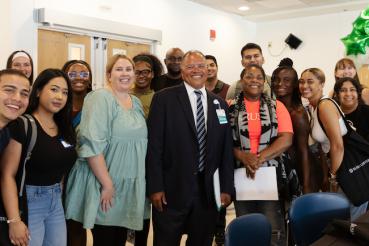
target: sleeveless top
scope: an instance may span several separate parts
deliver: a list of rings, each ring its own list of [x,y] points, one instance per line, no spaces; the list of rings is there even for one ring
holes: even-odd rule
[[[311,134],[312,138],[321,144],[323,152],[328,153],[330,149],[330,144],[329,140],[327,136],[323,130],[319,122],[317,112],[317,108],[314,109],[312,106],[309,106],[310,110],[312,110],[312,117],[310,125],[311,125]],[[345,125],[344,119],[341,116],[339,119],[339,124],[340,128],[341,136],[343,136],[347,133],[347,129]],[[322,98],[326,98],[328,97],[324,97]]]

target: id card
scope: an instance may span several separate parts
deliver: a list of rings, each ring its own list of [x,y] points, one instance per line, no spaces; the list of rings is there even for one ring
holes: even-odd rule
[[[224,109],[216,109],[216,113],[220,124],[226,124],[227,122],[226,114],[225,113]]]
[[[60,141],[64,148],[68,148],[73,147],[73,146],[64,140],[62,139],[60,139]]]

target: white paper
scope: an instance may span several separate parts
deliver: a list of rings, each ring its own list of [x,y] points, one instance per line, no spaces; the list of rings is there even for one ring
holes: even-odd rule
[[[220,190],[220,186],[219,173],[219,169],[216,169],[216,170],[213,175],[213,179],[214,195],[218,211],[220,211],[221,207],[221,203]]]
[[[234,175],[236,194],[236,200],[278,200],[278,193],[276,173],[276,167],[261,167],[256,171],[255,178],[256,179],[252,179],[247,177],[245,168],[239,168],[235,170]]]

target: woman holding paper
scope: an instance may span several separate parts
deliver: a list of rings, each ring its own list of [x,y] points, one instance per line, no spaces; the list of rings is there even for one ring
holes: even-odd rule
[[[285,106],[280,102],[267,96],[263,92],[265,77],[265,72],[260,66],[253,64],[247,65],[241,75],[243,90],[230,104],[230,122],[232,127],[234,144],[234,154],[237,161],[236,168],[245,168],[246,174],[244,178],[254,179],[261,167],[278,167],[278,162],[277,158],[291,146],[293,137],[293,130],[290,116]],[[272,224],[272,239],[273,245],[285,245],[285,238],[283,201],[273,200],[238,200],[236,195],[235,207],[236,211],[236,216],[252,213],[261,213],[265,215]]]

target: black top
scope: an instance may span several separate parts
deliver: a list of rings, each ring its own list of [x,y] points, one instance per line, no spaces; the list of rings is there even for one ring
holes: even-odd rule
[[[345,114],[347,120],[351,121],[356,129],[357,133],[363,137],[368,141],[369,141],[369,106],[367,105],[362,104],[357,107],[356,110],[348,114]]]
[[[159,77],[156,84],[152,84],[151,87],[155,92],[163,89],[166,88],[178,85],[182,83],[183,81],[183,79],[182,78],[176,79],[169,78],[167,74],[164,74]]]
[[[0,129],[0,157],[2,153],[5,148],[8,144],[10,139],[10,133],[8,128],[6,127],[2,129]]]
[[[29,185],[46,186],[61,182],[62,177],[71,169],[77,157],[77,155],[74,147],[65,141],[59,136],[51,137],[43,130],[37,119],[35,119],[37,127],[37,139],[30,158],[26,165],[26,184]],[[24,146],[26,142],[26,136],[23,121],[18,119],[9,124],[10,133],[12,138]]]

